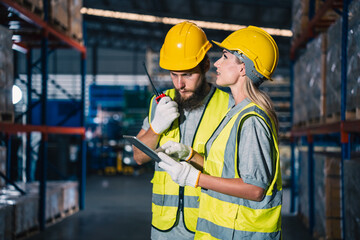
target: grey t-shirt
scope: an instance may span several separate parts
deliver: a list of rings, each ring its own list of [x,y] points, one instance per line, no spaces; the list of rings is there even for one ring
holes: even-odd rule
[[[240,176],[243,180],[246,183],[258,186],[262,188],[267,189],[270,184],[272,178],[274,167],[272,161],[272,136],[269,129],[263,120],[257,116],[249,116],[244,122],[240,134],[240,141],[238,145],[238,159],[239,159],[237,168]],[[213,135],[209,140],[206,146],[207,152],[208,153],[214,141],[221,131],[234,115],[240,111],[252,101],[246,98],[241,102],[234,106],[227,114]],[[231,159],[226,160],[233,161]]]
[[[244,121],[240,135],[240,141],[238,149],[239,160],[238,163],[238,169],[240,176],[245,183],[251,184],[262,188],[267,189],[271,182],[274,169],[272,157],[272,150],[271,146],[272,140],[272,136],[267,126],[263,120],[257,116],[252,116]]]

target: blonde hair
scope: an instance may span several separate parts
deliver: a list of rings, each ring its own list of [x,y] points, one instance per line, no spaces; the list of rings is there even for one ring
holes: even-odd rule
[[[278,129],[279,125],[277,116],[272,102],[269,96],[264,92],[254,85],[251,79],[247,76],[246,77],[245,88],[245,93],[248,98],[253,102],[258,105],[265,110],[265,111],[269,116],[274,123],[276,131],[277,136],[278,134]]]

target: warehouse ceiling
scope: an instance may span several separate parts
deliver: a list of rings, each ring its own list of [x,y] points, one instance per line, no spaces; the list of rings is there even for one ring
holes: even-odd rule
[[[253,25],[266,28],[291,29],[291,16],[292,0],[179,0],[84,0],[84,7],[88,8],[149,15],[153,15],[159,17],[167,17],[224,23],[244,25]],[[173,26],[167,24],[152,22],[145,22],[102,17],[89,15],[84,14],[84,18],[86,22],[87,46],[90,47],[96,46],[113,48],[126,49],[133,51],[143,51],[149,48],[156,52],[160,50],[162,44],[167,31]],[[274,36],[275,39],[279,46],[280,56],[279,67],[288,69],[289,60],[290,42],[291,38],[287,37]],[[232,32],[229,31],[219,30],[204,29],[209,39],[214,40],[221,41]]]

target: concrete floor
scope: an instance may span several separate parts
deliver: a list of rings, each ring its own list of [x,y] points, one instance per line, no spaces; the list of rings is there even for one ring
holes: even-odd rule
[[[88,177],[87,182],[85,210],[80,211],[51,226],[47,227],[44,231],[33,235],[27,238],[27,240],[116,240],[122,239],[137,240],[150,239],[151,215],[151,185],[150,181],[152,173],[146,173],[139,176],[99,176],[93,175]],[[301,222],[298,217],[294,216],[289,213],[289,190],[285,189],[284,193],[282,227],[284,240],[312,240],[308,231]]]

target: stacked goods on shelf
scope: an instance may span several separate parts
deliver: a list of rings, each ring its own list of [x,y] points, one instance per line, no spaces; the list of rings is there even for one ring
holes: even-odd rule
[[[12,234],[12,226],[13,220],[12,216],[13,206],[0,203],[0,240],[8,240],[13,239]]]
[[[294,69],[294,125],[307,125],[313,123],[321,123],[323,118],[324,110],[322,106],[322,101],[324,92],[323,85],[323,79],[324,71],[322,71],[323,45],[325,41],[323,35],[319,35],[319,37],[308,43],[306,50],[299,58],[295,64]]]
[[[325,237],[327,239],[342,239],[341,235],[342,231],[341,224],[342,221],[341,216],[341,204],[340,173],[340,164],[341,160],[340,156],[336,157],[337,156],[331,156],[327,155],[325,159],[324,169],[325,187],[325,224],[326,228]]]
[[[78,182],[70,181],[65,181],[67,182],[63,182],[62,186],[61,186],[63,194],[63,208],[65,213],[70,213],[74,211],[78,210],[79,205],[78,198],[79,200],[78,193]]]
[[[38,219],[39,203],[39,182],[34,182],[30,183],[17,183],[17,185],[25,191],[27,195],[20,195],[20,193],[14,190],[4,188],[0,192],[0,240],[5,239],[13,239],[28,235],[31,232],[38,229],[39,223]],[[70,181],[47,181],[45,218],[49,224],[53,223],[66,217],[74,213],[78,210],[78,183]],[[5,224],[1,223],[5,220]]]
[[[314,27],[315,27],[315,31],[320,32],[326,31],[329,26],[330,25],[338,19],[341,15],[343,1],[341,0],[316,0],[315,3],[315,12],[317,12],[321,9],[324,8],[324,5],[331,1],[331,6],[322,16]]]
[[[0,172],[4,174],[5,176],[6,174],[6,148],[2,146],[0,146]],[[4,179],[0,177],[0,189],[4,187],[5,187],[6,183]]]
[[[294,76],[293,83],[294,81],[293,94],[293,124],[296,125],[301,125],[305,122],[306,112],[306,107],[304,103],[306,103],[307,94],[306,94],[304,81],[302,81],[306,76],[306,72],[302,70],[305,69],[305,64],[306,64],[304,55],[302,56],[295,62],[294,67]]]
[[[78,41],[79,42],[83,42],[82,19],[82,15],[80,11],[82,7],[82,0],[50,0],[50,11],[49,18],[52,25],[70,37]]]
[[[37,228],[38,224],[38,209],[39,204],[38,195],[32,194],[31,193],[21,196],[19,192],[14,190],[4,189],[1,192],[0,204],[5,206],[10,207],[11,211],[10,216],[11,214],[11,224],[6,224],[4,231],[6,235],[9,231],[12,236],[11,240],[15,236],[20,236],[24,235],[33,230]]]
[[[82,7],[82,0],[71,0],[72,4],[70,6],[70,22],[69,26],[70,30],[69,31],[70,37],[71,37],[81,42],[83,41],[83,26],[82,15],[80,11]]]
[[[347,93],[346,118],[347,120],[354,119],[360,119],[360,82],[359,78],[360,72],[360,56],[359,58],[360,45],[359,41],[360,37],[360,1],[353,1],[349,8],[348,46],[347,47]],[[326,104],[327,122],[335,122],[340,120],[341,106],[341,61],[342,23],[342,19],[338,19],[327,31],[328,46],[327,50],[326,67],[327,65],[326,80]]]
[[[50,0],[50,6],[49,19],[51,24],[55,26],[59,29],[65,32],[69,31],[69,25],[70,11],[69,13],[70,7],[70,1],[66,0]]]
[[[83,27],[82,19],[82,15],[80,11],[82,7],[82,0],[48,0],[49,17],[48,20],[50,25],[65,35],[76,40],[81,43],[83,42],[83,34],[82,25]],[[44,11],[43,0],[16,0],[22,7],[28,10],[41,18],[44,18]]]
[[[326,106],[327,122],[335,122],[340,120],[341,102],[341,36],[342,22],[340,18],[339,20],[332,25],[328,30],[326,34],[328,43],[326,61]]]
[[[347,62],[348,66],[347,73],[347,119],[360,119],[360,56],[359,54],[360,50],[360,0],[353,0],[349,7],[348,37]]]
[[[43,9],[43,0],[16,0],[16,2],[17,2],[24,7],[33,13],[37,15],[42,18],[43,18],[44,14]]]
[[[13,122],[14,116],[14,110],[12,102],[12,97],[13,75],[13,61],[12,40],[12,36],[11,31],[0,25],[0,122]]]
[[[360,167],[360,160],[358,157],[357,159],[347,160],[344,163],[344,179],[345,211],[345,221],[346,219],[345,238],[348,239],[360,239],[360,223],[359,219],[360,213],[359,201],[360,197],[360,184],[359,186],[360,178],[360,173],[359,175]]]
[[[325,237],[325,239],[341,239],[341,209],[340,186],[340,165],[341,159],[338,153],[334,152],[332,154],[329,150],[320,147],[315,149],[314,158],[313,162],[309,163],[307,147],[301,147],[299,150],[299,170],[299,214],[306,226],[309,227],[309,209],[310,205],[314,205],[314,220],[313,218],[314,236],[317,238]],[[312,193],[310,193],[309,178],[309,164],[313,164],[313,178],[314,180]],[[309,203],[309,194],[313,194],[313,203]]]
[[[292,24],[293,40],[294,40],[300,37],[304,34],[311,34],[308,29],[310,20],[309,21],[310,8],[309,4],[313,1],[307,0],[294,0],[292,7]],[[312,30],[316,32],[322,32],[326,30],[330,23],[334,22],[339,18],[339,14],[333,9],[337,8],[341,8],[342,4],[342,0],[335,0],[331,2],[331,6],[322,16],[318,21],[318,23],[314,25]],[[325,0],[316,0],[314,3],[314,14],[323,8],[326,3],[331,0],[323,1]]]
[[[314,206],[316,214],[314,216],[314,236],[318,238],[322,237],[320,236],[325,236],[325,228],[326,230],[325,221],[325,198],[326,200],[325,193],[325,175],[324,171],[325,159],[324,155],[316,154],[315,153],[314,160]]]
[[[303,32],[307,31],[307,27],[309,20],[309,16],[308,18],[309,12],[309,0],[294,0],[292,6],[292,25],[291,29],[293,33],[293,39],[295,39],[300,36]]]
[[[78,209],[78,183],[71,181],[47,181],[47,193],[46,202],[45,217],[48,221],[52,222],[63,217],[67,215],[67,213],[71,213]],[[39,189],[39,182],[26,183],[26,192],[38,195]]]
[[[308,175],[309,171],[308,169],[309,165],[308,156],[308,151],[307,147],[303,147],[299,149],[299,170],[300,168],[299,177],[298,193],[299,199],[299,210],[298,208],[299,215],[306,226],[309,227],[309,209],[310,205],[309,200],[309,188]]]

